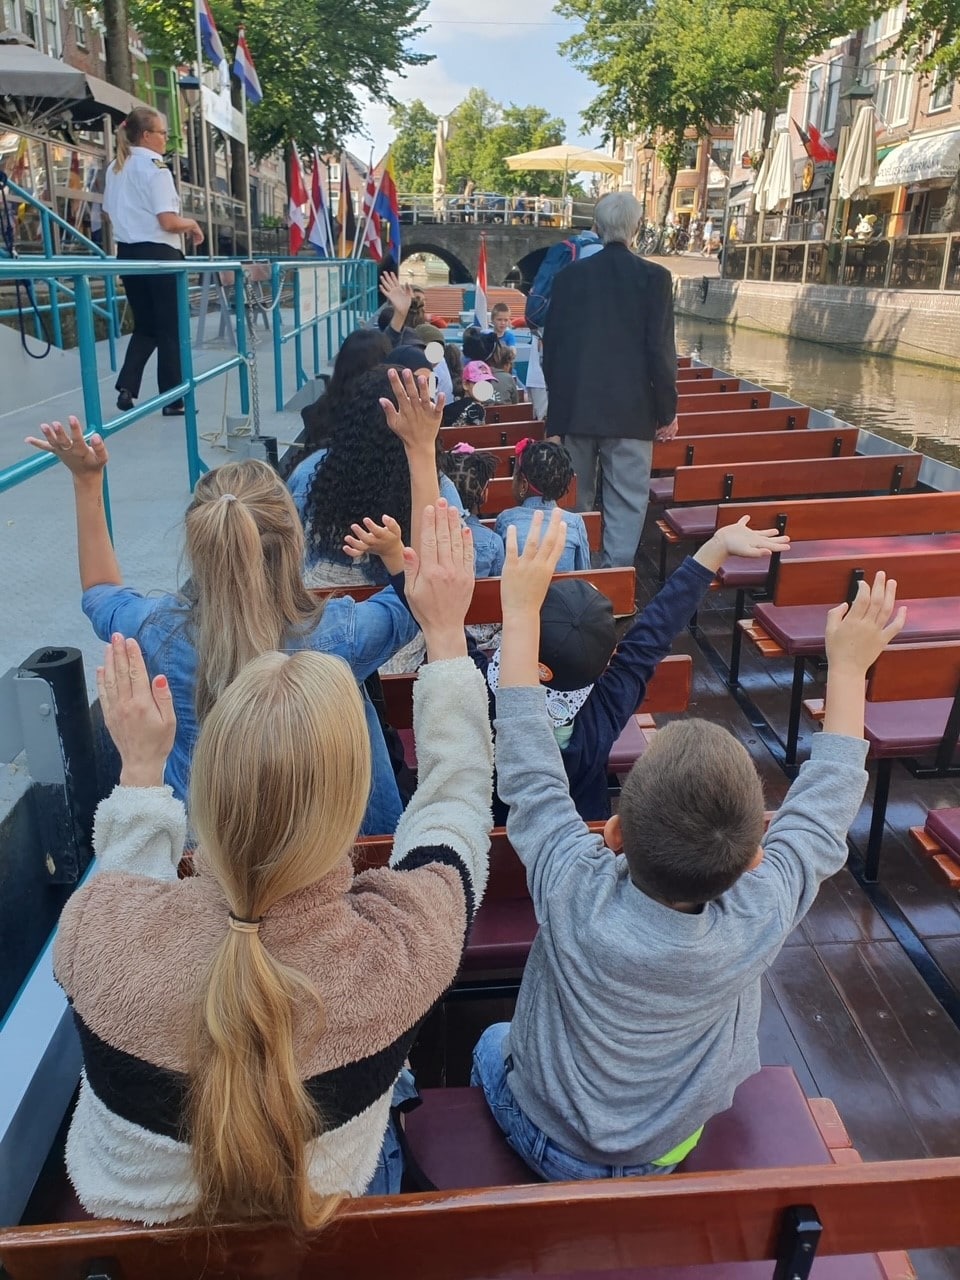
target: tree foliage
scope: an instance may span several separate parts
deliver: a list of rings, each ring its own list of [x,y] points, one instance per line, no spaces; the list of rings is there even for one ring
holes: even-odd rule
[[[559,194],[562,182],[562,174],[508,171],[504,163],[507,155],[559,144],[565,139],[564,123],[539,106],[503,105],[480,88],[473,88],[450,115],[447,149],[447,189],[454,193],[471,177],[479,190],[503,193]],[[391,119],[395,132],[392,149],[401,189],[413,192],[431,192],[436,117],[419,99],[395,109]]]
[[[960,75],[960,0],[908,0],[906,15],[896,47],[905,51],[920,50],[920,57],[917,64],[920,70],[928,73],[936,71],[947,77]]]
[[[424,29],[416,24],[427,0],[211,0],[211,7],[227,57],[231,61],[241,23],[265,94],[262,103],[249,109],[248,123],[252,153],[259,157],[295,138],[302,148],[334,149],[345,135],[357,129],[365,101],[392,102],[387,78],[429,60],[429,56],[410,51],[409,42]],[[175,66],[196,61],[192,0],[129,0],[130,23],[140,32],[153,58]],[[97,0],[106,12],[113,0]]]

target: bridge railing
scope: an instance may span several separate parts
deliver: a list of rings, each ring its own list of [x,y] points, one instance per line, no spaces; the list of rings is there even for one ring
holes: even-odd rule
[[[420,193],[398,193],[401,223],[409,225],[447,223],[549,227],[587,229],[592,225],[595,202],[555,196],[520,196],[513,194],[474,192],[471,196],[448,194],[442,196]]]
[[[295,394],[310,380],[319,377],[347,335],[371,317],[378,308],[377,264],[369,259],[347,260],[322,260],[302,258],[272,259],[271,266],[271,295],[275,302],[281,298],[288,283],[292,286],[291,299],[292,316],[287,322],[279,308],[275,308],[273,325],[275,402],[278,413],[286,407],[288,395],[284,377],[283,348],[290,342],[294,348]],[[307,373],[308,356],[312,374]]]

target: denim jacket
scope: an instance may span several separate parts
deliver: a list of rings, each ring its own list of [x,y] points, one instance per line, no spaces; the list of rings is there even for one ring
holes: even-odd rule
[[[168,677],[177,720],[176,738],[164,773],[177,798],[186,802],[192,755],[199,730],[194,706],[197,654],[190,633],[188,605],[171,594],[145,597],[131,588],[104,584],[83,593],[82,606],[100,640],[107,641],[114,632],[138,639],[151,678],[161,673]],[[345,597],[329,600],[314,631],[290,642],[289,649],[310,649],[341,657],[350,667],[358,681],[362,681],[417,635],[419,629],[403,602],[390,587],[361,604]],[[365,715],[371,742],[373,773],[371,795],[361,834],[391,834],[403,809],[377,713],[364,692]]]
[[[554,501],[531,495],[526,498],[521,505],[501,512],[497,518],[495,530],[505,542],[508,527],[512,524],[517,528],[519,552],[523,550],[535,513],[539,510],[544,512],[544,525],[550,518],[551,512],[558,504]],[[564,510],[563,518],[567,525],[566,546],[557,565],[557,573],[583,570],[591,568],[589,543],[585,524],[581,516],[574,512]]]
[[[471,531],[473,536],[475,555],[474,573],[476,578],[501,576],[505,557],[505,549],[503,540],[498,533],[482,523],[479,517],[473,514],[465,514],[464,523]]]

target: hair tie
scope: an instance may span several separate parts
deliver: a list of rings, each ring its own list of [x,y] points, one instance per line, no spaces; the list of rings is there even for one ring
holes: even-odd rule
[[[221,495],[221,501],[226,502],[236,502],[237,500],[236,496],[232,493],[225,493]]]
[[[515,457],[520,458],[521,456],[529,446],[535,443],[534,439],[527,437],[518,441],[515,447]]]
[[[228,924],[230,929],[242,933],[258,933],[262,922],[262,917],[254,919],[243,918],[236,915],[231,910],[228,914]]]
[[[450,451],[451,454],[458,455],[467,455],[475,453],[477,449],[465,442],[458,442]]]

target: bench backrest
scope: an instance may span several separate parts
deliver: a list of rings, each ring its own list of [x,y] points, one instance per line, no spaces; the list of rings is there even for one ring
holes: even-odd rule
[[[535,417],[532,403],[517,403],[519,404],[493,405],[486,405],[485,410],[485,421],[489,424],[514,423],[532,421]]]
[[[774,528],[782,518],[785,531],[796,541],[829,538],[843,538],[955,532],[960,530],[960,491],[857,497],[722,504],[718,509],[717,528],[736,523],[745,515],[749,515],[754,528]]]
[[[696,412],[686,412],[686,405],[682,406],[678,419],[679,436],[789,430],[805,428],[809,423],[810,409],[805,406],[792,406],[785,408],[752,408],[746,406],[731,410],[722,408],[701,413],[699,403]]]
[[[899,701],[918,699],[953,698],[960,687],[960,640],[947,642],[894,645],[882,654],[872,670],[867,687],[867,699],[872,702]]]
[[[771,432],[677,436],[672,440],[654,444],[652,466],[654,470],[674,470],[679,467],[741,461],[764,461],[778,459],[801,459],[852,456],[855,451],[859,433],[855,427],[834,430],[802,430]]]
[[[587,531],[588,543],[591,551],[599,551],[602,546],[602,514],[598,511],[580,513]],[[496,522],[495,518],[486,518],[480,522],[492,530]]]
[[[880,490],[893,493],[916,486],[922,459],[913,453],[810,460],[731,463],[677,468],[675,475],[674,501],[707,503],[784,496],[842,494]]]
[[[787,1209],[811,1205],[822,1223],[818,1254],[826,1256],[954,1246],[960,1242],[960,1157],[921,1160],[843,1164],[419,1193],[396,1197],[346,1199],[334,1225],[299,1242],[276,1226],[225,1226],[215,1230],[179,1225],[144,1227],[103,1221],[0,1230],[0,1257],[12,1280],[71,1280],[94,1274],[150,1280],[243,1277],[247,1280],[275,1280],[278,1276],[364,1280],[385,1274],[396,1280],[494,1280],[533,1275],[596,1275],[597,1271],[777,1260]]]
[[[740,378],[729,377],[713,377],[701,380],[678,380],[677,387],[679,395],[682,399],[695,396],[729,394],[742,390]]]
[[[442,427],[440,433],[441,447],[447,451],[462,441],[476,448],[481,449],[514,445],[524,438],[539,440],[544,438],[545,424],[540,419],[518,423],[498,425],[462,426]]]
[[[512,477],[493,478],[488,485],[482,511],[483,516],[496,515],[505,510],[518,505],[514,495]],[[567,492],[558,501],[558,506],[567,510],[573,510],[576,504],[577,482],[575,475]]]
[[[721,376],[718,370],[710,366],[705,366],[691,367],[690,365],[682,366],[678,360],[677,382],[684,381],[711,379]]]
[[[678,412],[682,423],[684,415],[691,413],[697,414],[765,409],[771,406],[772,395],[771,391],[729,391],[718,395],[711,387],[707,386],[707,392],[693,396],[680,396],[678,406]]]
[[[778,605],[839,604],[851,595],[857,576],[863,576],[868,583],[872,582],[877,571],[882,570],[897,581],[897,593],[900,599],[936,598],[956,594],[960,576],[960,550],[915,551],[898,553],[887,551],[868,554],[853,554],[812,558],[801,557],[780,559],[773,601]]]
[[[592,569],[554,575],[557,579],[580,578],[590,582],[611,600],[616,617],[631,617],[636,611],[636,572],[633,566],[604,569]],[[472,600],[465,619],[467,625],[501,622],[500,577],[476,579]],[[347,595],[357,601],[367,600],[383,587],[377,586],[350,586],[352,587],[313,588],[311,593],[319,598]]]

